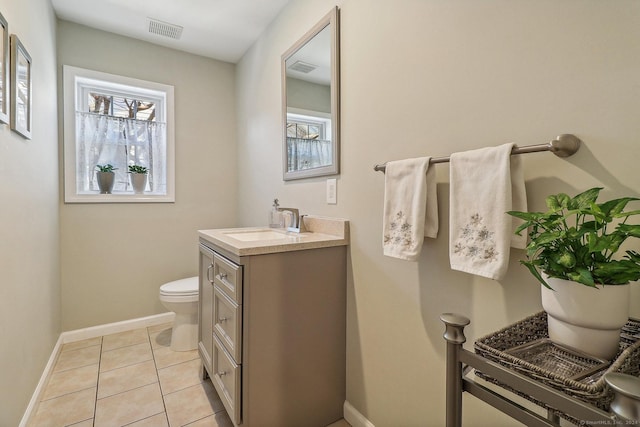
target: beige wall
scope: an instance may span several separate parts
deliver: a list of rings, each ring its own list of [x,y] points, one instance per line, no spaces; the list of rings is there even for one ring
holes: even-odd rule
[[[330,85],[322,85],[294,78],[287,78],[287,106],[290,108],[296,108],[319,112],[331,113],[331,89]]]
[[[18,424],[34,390],[60,332],[60,315],[58,169],[56,102],[55,18],[49,0],[0,0],[0,11],[8,22],[10,33],[16,33],[33,59],[33,119],[32,140],[27,140],[10,130],[9,125],[0,125],[0,243],[0,335],[2,342],[0,349],[0,426],[14,426]]]
[[[145,316],[166,311],[158,299],[158,289],[162,283],[198,274],[197,229],[233,226],[236,221],[236,177],[234,65],[162,47],[63,21],[58,21],[58,66],[69,65],[172,85],[175,89],[176,202],[167,204],[61,204],[62,328],[68,330]]]
[[[514,252],[506,279],[497,282],[450,270],[448,263],[448,165],[437,165],[440,226],[439,238],[426,241],[418,262],[413,263],[382,257],[381,243],[383,175],[372,170],[373,165],[389,160],[428,155],[436,156],[513,141],[521,145],[544,143],[561,133],[576,133],[586,144],[576,156],[564,161],[546,152],[524,156],[530,208],[543,209],[545,195],[558,191],[574,193],[598,184],[607,188],[605,196],[639,195],[640,121],[640,3],[634,0],[603,2],[599,0],[489,0],[481,1],[459,0],[341,1],[342,115],[342,169],[338,181],[338,205],[325,204],[325,178],[286,182],[281,181],[280,55],[336,4],[335,0],[293,0],[237,65],[239,212],[241,225],[264,224],[272,198],[278,197],[283,205],[300,207],[301,212],[349,218],[352,222],[348,300],[347,400],[377,427],[443,426],[444,422],[444,343],[440,312],[459,312],[473,319],[467,333],[470,342],[540,309],[538,286],[516,261],[524,253]],[[513,422],[474,399],[465,397],[464,426],[512,426]],[[634,315],[640,315],[638,290],[635,284]]]

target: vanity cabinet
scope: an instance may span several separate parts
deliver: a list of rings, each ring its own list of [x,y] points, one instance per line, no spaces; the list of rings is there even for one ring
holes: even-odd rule
[[[346,318],[346,246],[321,247],[241,256],[200,235],[200,303],[199,350],[205,374],[209,376],[235,426],[252,427],[324,427],[342,418],[345,398]]]
[[[199,274],[198,323],[198,350],[204,367],[207,373],[212,371],[212,366],[213,336],[208,331],[208,325],[213,325],[213,294],[214,290],[212,273],[214,253],[212,250],[203,245],[200,245],[199,254]]]

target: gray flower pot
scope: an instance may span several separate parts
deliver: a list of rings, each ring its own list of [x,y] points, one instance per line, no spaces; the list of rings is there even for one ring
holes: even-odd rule
[[[96,174],[98,186],[100,190],[100,194],[111,194],[115,183],[115,172],[103,172],[97,171]]]

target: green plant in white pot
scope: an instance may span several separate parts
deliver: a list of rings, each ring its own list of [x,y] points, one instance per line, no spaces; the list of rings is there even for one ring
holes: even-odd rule
[[[111,194],[114,186],[115,180],[115,175],[114,171],[118,169],[109,163],[104,165],[95,165],[98,170],[96,173],[96,177],[99,189],[101,194]]]
[[[147,182],[148,168],[140,165],[130,165],[128,167],[131,179],[131,183],[135,194],[141,194],[144,192]]]
[[[507,212],[513,216],[525,221],[516,231],[516,235],[529,228],[530,242],[526,249],[526,260],[521,261],[542,285],[542,304],[548,316],[549,335],[551,340],[609,360],[617,354],[620,330],[628,319],[629,311],[630,283],[640,279],[640,254],[632,250],[621,251],[621,245],[629,238],[640,238],[640,225],[627,224],[630,217],[640,214],[640,210],[624,211],[628,203],[638,199],[634,197],[626,197],[599,203],[595,203],[602,188],[593,188],[572,197],[562,193],[546,197],[548,212]]]

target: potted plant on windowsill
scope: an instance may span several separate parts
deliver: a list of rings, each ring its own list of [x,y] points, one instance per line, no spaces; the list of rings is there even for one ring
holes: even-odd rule
[[[131,179],[131,183],[135,194],[141,194],[144,192],[147,182],[148,168],[140,165],[130,165],[128,167]]]
[[[526,249],[526,260],[520,261],[541,284],[543,306],[548,316],[549,335],[551,340],[609,360],[617,354],[620,329],[628,320],[629,308],[630,282],[640,280],[640,253],[629,249],[622,253],[621,246],[627,239],[640,237],[640,225],[626,224],[630,217],[640,214],[640,210],[624,211],[629,201],[640,200],[631,196],[599,203],[595,203],[602,188],[593,188],[572,197],[562,193],[546,197],[547,212],[526,212],[512,211],[507,213],[523,220],[523,224],[516,230],[516,235],[529,228],[530,242]]]
[[[114,170],[118,170],[113,165],[109,164],[103,165],[96,165],[97,170],[96,176],[99,189],[101,194],[111,194],[114,186],[115,180],[115,175]]]

